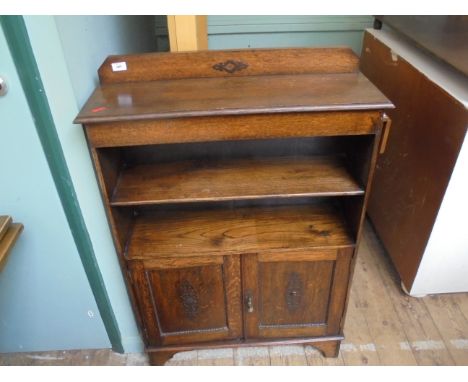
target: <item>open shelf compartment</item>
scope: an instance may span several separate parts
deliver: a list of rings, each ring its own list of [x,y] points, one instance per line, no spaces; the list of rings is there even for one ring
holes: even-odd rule
[[[134,219],[133,229],[128,241],[126,254],[128,259],[150,259],[170,257],[180,257],[215,254],[220,255],[250,253],[265,253],[283,251],[306,250],[312,248],[339,248],[353,246],[355,242],[344,217],[336,206],[325,198],[326,201],[316,201],[304,204],[238,206],[240,207],[212,206],[208,208],[196,208],[192,206],[153,210],[143,209]]]
[[[111,205],[116,206],[209,201],[251,199],[274,197],[321,196],[352,195],[361,195],[365,192],[347,170],[341,158],[329,156],[294,156],[292,157],[278,157],[247,159],[228,159],[216,161],[199,160],[179,161],[171,163],[161,163],[143,164],[124,169],[121,174],[112,198]]]
[[[275,198],[341,196],[362,196],[365,191],[366,177],[361,175],[365,170],[368,155],[356,157],[355,153],[370,147],[371,141],[369,136],[355,137],[309,137],[297,139],[258,140],[160,145],[99,149],[98,155],[103,166],[104,178],[111,206],[117,207],[179,203],[210,202]]]

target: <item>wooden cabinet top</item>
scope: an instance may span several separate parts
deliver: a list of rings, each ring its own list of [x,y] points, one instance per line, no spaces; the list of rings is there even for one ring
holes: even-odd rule
[[[183,53],[156,53],[122,56],[110,56],[99,69],[100,85],[93,93],[75,120],[76,123],[93,123],[166,118],[301,112],[353,110],[380,110],[394,107],[391,103],[358,69],[358,59],[349,48],[305,48],[301,49],[268,49],[225,51],[210,51]]]

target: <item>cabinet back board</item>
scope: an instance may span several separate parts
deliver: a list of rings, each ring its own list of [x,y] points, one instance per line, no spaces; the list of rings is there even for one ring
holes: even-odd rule
[[[345,73],[358,72],[359,58],[348,48],[299,48],[281,49],[281,54],[275,49],[254,49],[215,51],[208,51],[146,54],[142,55],[129,55],[109,56],[98,70],[101,85],[115,83],[162,80],[169,79],[209,78],[268,75],[326,73]],[[127,70],[114,71],[112,65],[118,63],[125,63]]]

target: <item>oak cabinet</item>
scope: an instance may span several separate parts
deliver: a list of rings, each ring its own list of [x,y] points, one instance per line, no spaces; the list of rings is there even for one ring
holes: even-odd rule
[[[153,364],[162,364],[175,352],[200,348],[285,344],[311,344],[328,356],[336,356],[342,339],[346,304],[354,262],[377,155],[384,150],[388,125],[383,111],[393,106],[358,70],[358,59],[348,48],[249,50],[110,56],[99,69],[100,84],[76,118],[84,127],[119,259],[147,351]],[[126,70],[113,71],[116,62]]]

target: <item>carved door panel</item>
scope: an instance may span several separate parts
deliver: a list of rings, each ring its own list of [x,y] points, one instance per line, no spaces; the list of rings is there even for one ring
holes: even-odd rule
[[[161,259],[142,262],[138,261],[130,262],[129,268],[148,346],[154,346],[240,338],[242,336],[240,264],[239,256],[204,256],[198,257],[175,259]]]
[[[346,298],[349,276],[350,261],[352,256],[352,248],[338,250],[316,250],[299,253],[245,255],[242,259],[245,336],[249,338],[269,338],[310,337],[339,334],[342,314]]]

